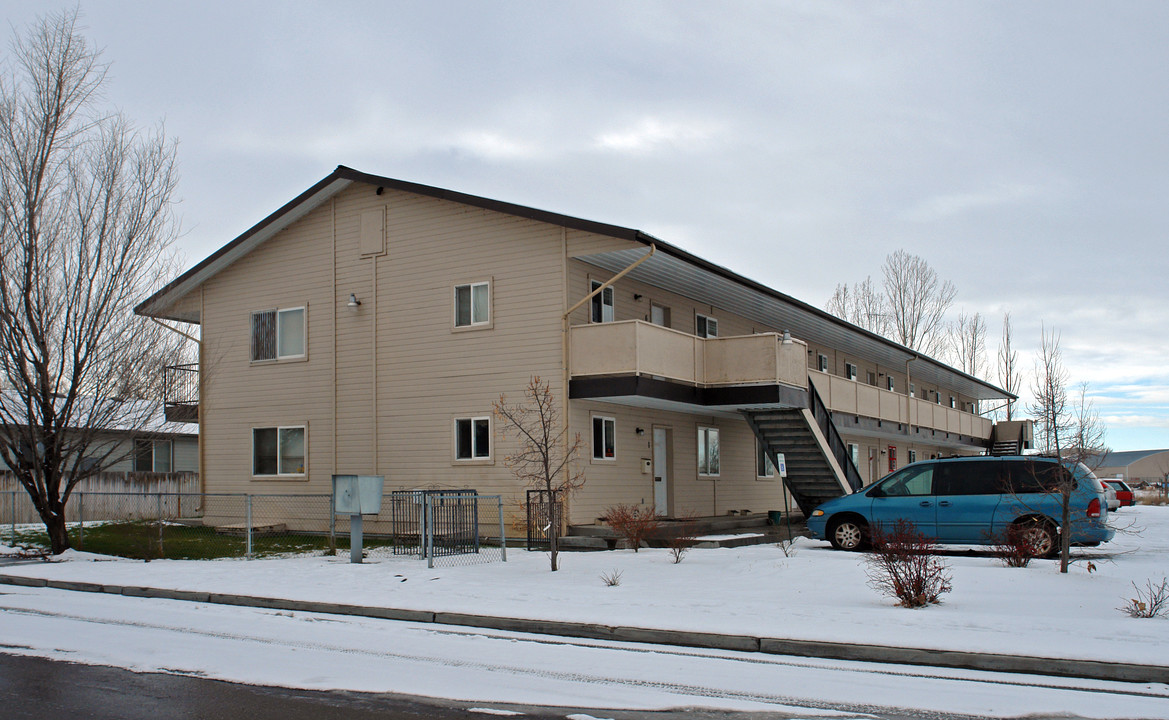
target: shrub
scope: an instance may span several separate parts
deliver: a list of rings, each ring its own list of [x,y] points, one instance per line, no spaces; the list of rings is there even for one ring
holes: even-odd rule
[[[948,568],[942,559],[936,556],[937,547],[934,540],[920,533],[911,522],[899,520],[889,525],[875,525],[869,534],[873,551],[865,558],[870,587],[899,601],[899,605],[910,608],[940,603],[940,595],[951,591],[951,576]]]
[[[612,587],[619,586],[621,583],[622,571],[618,570],[614,570],[609,572],[603,572],[600,576],[605,586]]]
[[[642,542],[656,532],[659,524],[651,509],[634,505],[620,504],[607,508],[605,516],[606,520],[615,533],[626,540],[636,553]]]
[[[694,514],[686,514],[680,518],[673,529],[674,533],[667,542],[674,565],[680,563],[687,551],[697,543],[697,525]]]
[[[1134,618],[1155,618],[1169,611],[1169,579],[1163,578],[1160,584],[1155,586],[1151,580],[1147,581],[1144,590],[1134,583],[1133,584],[1137,597],[1127,599],[1124,605],[1117,609]]]
[[[1009,526],[1006,531],[997,536],[991,544],[991,552],[996,557],[1007,567],[1016,568],[1026,568],[1032,559],[1038,555],[1034,533],[1030,532],[1028,528],[1023,525],[1017,523]]]

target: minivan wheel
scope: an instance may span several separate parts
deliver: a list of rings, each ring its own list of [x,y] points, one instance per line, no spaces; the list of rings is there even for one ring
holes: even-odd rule
[[[1058,550],[1058,536],[1053,526],[1048,522],[1036,520],[1028,520],[1021,523],[1022,532],[1020,537],[1030,549],[1032,556],[1042,558],[1054,555]]]
[[[833,521],[831,528],[828,531],[828,537],[833,547],[839,550],[852,551],[859,550],[864,546],[867,528],[862,521],[849,518]]]

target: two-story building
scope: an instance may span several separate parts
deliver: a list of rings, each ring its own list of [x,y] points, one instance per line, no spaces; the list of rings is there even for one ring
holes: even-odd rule
[[[993,422],[977,414],[981,404],[1011,397],[1003,390],[636,230],[339,168],[140,304],[138,313],[202,326],[197,404],[204,489],[209,492],[329,492],[331,474],[384,474],[388,488],[470,488],[522,502],[524,491],[502,461],[513,447],[491,412],[501,393],[517,402],[533,374],[547,380],[566,413],[570,432],[582,435],[587,482],[570,500],[570,522],[590,524],[614,503],[644,504],[669,517],[784,508],[784,487],[803,511],[915,459],[990,451],[995,437]],[[777,452],[786,460],[787,478],[776,477]]]

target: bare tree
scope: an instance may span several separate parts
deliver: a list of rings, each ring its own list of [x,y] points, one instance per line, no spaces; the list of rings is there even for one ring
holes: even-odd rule
[[[1107,450],[1104,444],[1105,430],[1087,394],[1087,384],[1081,384],[1077,396],[1069,400],[1067,388],[1068,374],[1063,364],[1059,335],[1053,329],[1050,333],[1044,328],[1032,385],[1033,402],[1029,409],[1037,422],[1037,430],[1041,446],[1045,452],[1054,456],[1073,469],[1080,463],[1092,463],[1094,458],[1102,457]],[[1071,514],[1071,496],[1075,486],[1072,474],[1067,474],[1056,485],[1061,497],[1060,571],[1066,574],[1070,562]]]
[[[534,375],[525,389],[526,403],[509,404],[504,394],[493,405],[494,414],[501,422],[503,435],[514,435],[518,443],[518,449],[504,459],[504,464],[526,485],[540,489],[547,494],[549,511],[548,524],[551,570],[558,571],[558,541],[561,529],[561,519],[557,511],[558,503],[567,500],[567,494],[583,485],[585,481],[584,472],[576,465],[582,442],[580,435],[569,438],[567,425],[562,423],[561,416],[548,383]]]
[[[862,282],[851,287],[847,284],[839,284],[825,307],[827,311],[857,326],[886,337],[890,329],[888,312],[885,303],[884,295],[875,286],[870,275]]]
[[[986,351],[985,347],[986,325],[980,314],[976,312],[972,316],[961,312],[957,319],[948,329],[950,353],[954,366],[971,376],[982,378],[986,371]]]
[[[946,349],[945,316],[953,302],[957,290],[950,281],[941,281],[933,268],[921,257],[898,250],[888,256],[882,268],[886,301],[894,340],[909,348],[937,357]]]
[[[124,456],[125,445],[110,439],[109,430],[130,431],[148,429],[157,405],[126,400],[147,392],[134,378],[154,372],[170,338],[164,329],[132,314],[133,303],[174,269],[167,249],[176,232],[171,196],[176,184],[175,147],[160,130],[142,133],[123,117],[98,105],[107,67],[77,31],[77,11],[46,16],[13,40],[0,79],[0,291],[0,456],[28,493],[47,530],[54,555],[69,547],[64,510],[75,484]]]
[[[1003,327],[998,354],[998,363],[997,370],[1000,386],[1010,394],[1017,396],[1021,389],[1021,378],[1019,370],[1018,355],[1012,344],[1011,329],[1011,321],[1009,312],[1004,312],[1003,319]],[[1015,400],[1008,400],[1005,409],[1005,419],[1010,422],[1013,418],[1013,412]]]

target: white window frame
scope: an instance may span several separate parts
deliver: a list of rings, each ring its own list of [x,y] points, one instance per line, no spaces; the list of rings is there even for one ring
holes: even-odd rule
[[[907,452],[907,464],[913,463],[917,461],[917,451],[913,449],[909,449]]]
[[[251,354],[252,352],[251,363],[267,363],[307,358],[308,333],[307,328],[307,306],[295,306],[297,307],[275,308],[252,312],[249,330]],[[255,346],[255,316],[273,313],[274,331],[274,344],[273,357],[267,358],[254,358]],[[281,354],[282,326],[281,317],[287,313],[291,313],[301,311],[302,327],[302,346],[299,353]]]
[[[698,443],[696,457],[698,473],[698,477],[719,477],[721,470],[721,444],[718,428],[709,426],[697,426],[697,439]],[[710,451],[712,444],[716,451],[714,466],[712,471],[710,460]]]
[[[910,397],[916,397],[916,389],[915,384],[911,383],[908,386],[908,393]]]
[[[616,420],[613,416],[591,415],[590,442],[592,446],[592,460],[599,462],[615,462],[617,458],[616,437]],[[606,438],[611,442],[613,455],[608,457],[605,456]],[[597,426],[598,420],[601,424],[601,441],[599,446],[597,440]]]
[[[252,442],[252,477],[257,478],[302,478],[307,476],[308,458],[308,437],[306,425],[286,425],[284,426],[259,426],[251,428]],[[302,440],[304,447],[303,466],[301,472],[281,472],[282,452],[281,454],[282,431],[299,429],[302,433]],[[277,438],[276,455],[277,473],[256,473],[256,450],[255,435],[257,430],[275,430]]]
[[[131,467],[134,468],[133,472],[174,472],[174,450],[173,441],[168,439],[160,440],[152,440],[141,438],[137,438],[134,442],[134,449],[131,461]],[[151,461],[151,470],[137,470],[138,452],[139,443],[150,443]],[[170,469],[166,470],[158,470],[158,464],[159,456],[158,449],[161,445],[168,448]]]
[[[891,375],[887,375],[886,378],[887,379],[886,386],[887,391],[894,392],[895,390],[895,378]]]
[[[695,335],[704,338],[718,338],[718,319],[712,316],[699,313],[696,313],[695,322]]]
[[[477,329],[492,327],[492,282],[488,280],[456,284],[453,288],[453,308],[452,323],[454,328],[458,330]],[[460,288],[466,288],[468,296],[468,315],[470,319],[468,323],[459,324],[459,292]],[[480,305],[475,299],[475,291],[476,287],[487,287],[484,312],[486,317],[481,320],[476,320],[476,311]]]
[[[956,398],[953,396],[949,396],[949,406],[952,410],[957,408]]]
[[[465,463],[488,462],[492,460],[493,445],[492,419],[490,415],[468,415],[454,418],[452,426],[452,450],[454,461],[461,464]],[[471,449],[471,455],[467,457],[460,457],[459,426],[460,422],[469,422]],[[476,434],[476,425],[482,422],[487,424],[487,441],[486,454],[481,454]]]
[[[756,437],[756,478],[760,480],[773,479],[777,476],[777,471],[762,443]],[[764,462],[764,474],[759,474],[761,458]]]
[[[822,353],[818,353],[818,365],[817,369],[821,372],[828,373],[828,357]]]
[[[615,296],[614,287],[610,285],[591,298],[589,304],[589,323],[603,323],[615,321]],[[599,280],[590,280],[590,294],[605,284]],[[600,307],[601,318],[596,320],[594,314],[595,305]]]
[[[857,381],[858,373],[857,365],[855,363],[845,362],[845,375],[848,380],[853,381]]]
[[[859,444],[853,443],[847,443],[847,449],[854,466],[859,469],[860,465],[859,460],[859,451],[860,449]]]

